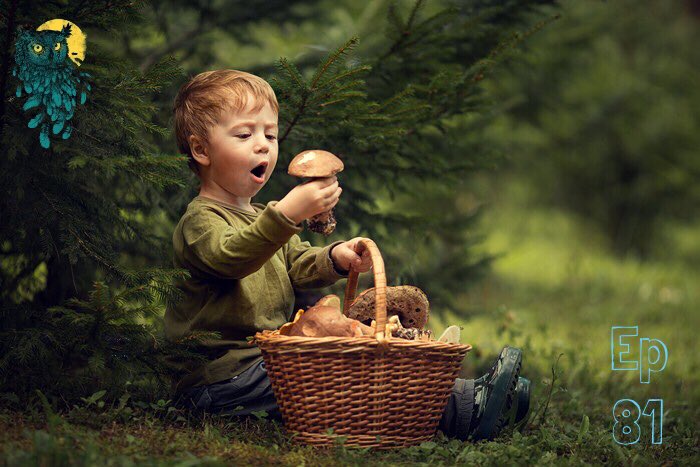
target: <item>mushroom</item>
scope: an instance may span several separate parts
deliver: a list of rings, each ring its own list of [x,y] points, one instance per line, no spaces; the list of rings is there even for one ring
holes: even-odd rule
[[[432,336],[432,332],[429,330],[422,330],[414,327],[404,328],[401,323],[398,315],[393,315],[388,318],[385,334],[390,336],[408,340],[415,340],[428,341]],[[371,327],[376,327],[376,321],[372,319],[372,323]]]
[[[438,340],[438,341],[443,342],[455,344],[460,344],[460,332],[461,328],[455,325],[451,325],[446,329]]]
[[[294,321],[283,333],[281,329],[279,334],[291,336],[320,337],[334,336],[341,337],[361,337],[365,335],[371,335],[372,331],[370,327],[363,324],[356,320],[350,319],[343,315],[340,309],[330,306],[317,305],[300,314],[299,319]]]
[[[341,337],[352,337],[373,336],[373,329],[356,320],[347,318],[341,311],[339,298],[334,295],[328,295],[320,300],[312,307],[305,311],[299,309],[292,323],[285,324],[279,330],[279,334],[289,336],[322,337],[332,336]]]
[[[298,154],[293,158],[288,167],[288,174],[293,176],[306,178],[312,180],[330,177],[343,170],[344,166],[343,162],[333,154],[327,151],[321,150],[307,150]],[[331,210],[316,215],[307,220],[308,227],[311,231],[322,234],[327,236],[335,230],[336,222],[332,208]]]
[[[426,294],[416,286],[391,286],[386,288],[386,305],[387,317],[398,315],[401,322],[409,328],[423,329],[428,322],[430,307]],[[350,305],[347,314],[349,318],[356,319],[364,323],[368,323],[374,318],[375,302],[375,288],[370,288],[361,293]]]

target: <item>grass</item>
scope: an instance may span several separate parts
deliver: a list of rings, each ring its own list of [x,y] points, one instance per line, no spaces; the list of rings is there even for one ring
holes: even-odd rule
[[[614,258],[606,252],[603,240],[579,221],[558,212],[503,203],[492,206],[483,223],[488,235],[485,250],[504,253],[494,264],[493,275],[461,296],[462,310],[435,310],[430,325],[437,333],[452,323],[463,325],[463,340],[474,345],[474,350],[465,360],[464,375],[478,375],[505,343],[524,349],[524,374],[533,380],[533,415],[524,433],[508,433],[494,442],[464,443],[438,435],[433,442],[391,453],[338,447],[321,451],[294,444],[279,425],[264,419],[241,422],[220,417],[197,419],[170,406],[168,400],[153,404],[130,400],[100,405],[99,394],[65,413],[55,414],[46,403],[19,409],[9,398],[0,412],[0,446],[3,465],[201,465],[250,464],[257,465],[476,464],[480,465],[555,464],[696,465],[700,457],[697,427],[700,397],[696,337],[700,324],[700,272],[697,267],[699,229],[685,227],[672,232],[675,248],[668,248],[664,262]],[[661,339],[669,348],[669,360],[665,371],[652,375],[651,384],[642,385],[636,372],[612,372],[610,366],[610,326],[638,324],[640,335]],[[612,406],[620,398],[632,398],[643,404],[649,398],[664,398],[663,445],[651,445],[644,418],[640,443],[632,446],[617,446],[612,440]]]

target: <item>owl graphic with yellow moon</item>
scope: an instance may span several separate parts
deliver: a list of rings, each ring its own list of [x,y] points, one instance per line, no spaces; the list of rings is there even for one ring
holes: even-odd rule
[[[42,148],[49,149],[51,135],[65,140],[69,138],[73,128],[71,121],[77,105],[85,104],[91,85],[86,81],[91,75],[77,70],[85,58],[86,36],[77,25],[67,20],[53,19],[42,24],[34,31],[19,30],[15,44],[15,66],[12,73],[20,82],[17,87],[15,95],[19,98],[26,94],[27,98],[22,109],[31,115],[28,124],[29,128],[39,128],[39,141]]]

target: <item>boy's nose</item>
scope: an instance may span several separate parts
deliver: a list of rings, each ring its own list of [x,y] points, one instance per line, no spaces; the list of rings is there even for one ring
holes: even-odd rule
[[[254,147],[254,151],[257,153],[265,153],[269,152],[270,148],[270,142],[263,135],[263,139],[257,139]]]

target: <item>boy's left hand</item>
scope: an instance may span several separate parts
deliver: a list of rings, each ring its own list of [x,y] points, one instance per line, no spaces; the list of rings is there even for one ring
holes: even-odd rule
[[[358,242],[365,237],[357,237],[340,244],[339,244],[332,249],[331,253],[331,257],[337,267],[342,270],[349,271],[351,266],[353,270],[354,270],[360,273],[369,271],[371,267],[371,259],[369,250],[365,249],[361,256],[355,253],[355,248]]]

